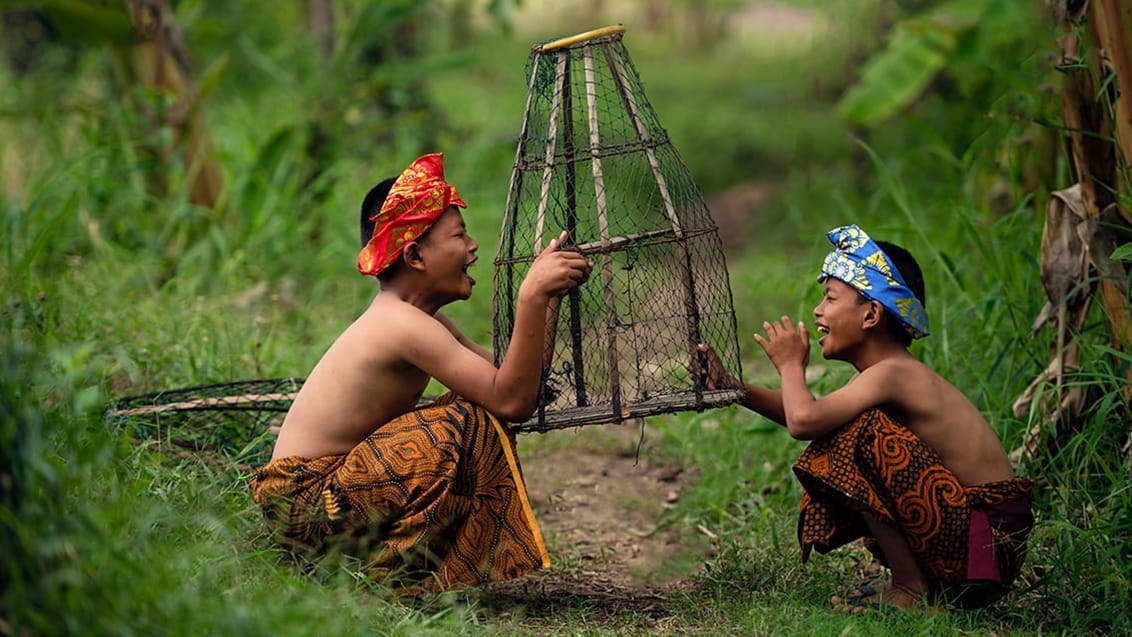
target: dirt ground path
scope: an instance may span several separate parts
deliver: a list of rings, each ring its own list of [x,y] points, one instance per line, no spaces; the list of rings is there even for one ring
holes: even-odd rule
[[[658,459],[649,447],[649,431],[642,440],[640,426],[627,424],[593,427],[519,436],[519,451],[532,506],[551,557],[551,568],[517,580],[490,585],[483,600],[500,613],[535,619],[579,607],[596,616],[632,613],[659,620],[670,615],[668,604],[671,594],[682,586],[712,549],[709,537],[679,524],[664,524],[664,513],[678,502],[683,489],[695,479],[695,472]],[[525,436],[539,436],[532,444],[525,444]]]

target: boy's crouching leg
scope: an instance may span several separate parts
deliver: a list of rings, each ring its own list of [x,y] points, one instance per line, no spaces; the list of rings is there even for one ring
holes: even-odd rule
[[[799,537],[805,558],[813,548],[824,553],[861,537],[876,536],[872,527],[877,523],[898,530],[923,575],[932,587],[941,582],[962,582],[965,578],[969,507],[964,489],[955,476],[943,466],[937,454],[905,428],[892,421],[880,410],[871,410],[829,436],[811,443],[793,468],[806,491],[799,521]],[[892,568],[893,555],[884,555]]]
[[[452,400],[414,411],[381,427],[349,454],[336,476],[334,489],[369,531],[368,563],[372,573],[397,572],[413,577],[428,574],[419,584],[428,589],[446,589],[517,577],[549,565],[549,560],[528,500],[513,447],[501,423],[477,405],[461,400]]]

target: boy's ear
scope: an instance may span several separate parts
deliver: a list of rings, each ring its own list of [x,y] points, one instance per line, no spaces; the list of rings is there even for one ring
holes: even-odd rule
[[[424,268],[424,260],[418,241],[410,241],[403,246],[402,251],[402,259],[407,266],[414,269],[421,270]]]
[[[881,322],[884,310],[881,304],[877,301],[873,300],[869,300],[865,305],[867,306],[864,314],[862,327],[866,329],[872,328],[878,326]]]

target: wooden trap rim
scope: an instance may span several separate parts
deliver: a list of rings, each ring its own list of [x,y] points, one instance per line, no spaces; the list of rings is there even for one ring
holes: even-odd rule
[[[695,392],[687,392],[647,399],[640,402],[622,401],[620,412],[613,412],[608,404],[586,407],[575,407],[536,415],[526,422],[511,424],[511,428],[519,432],[533,432],[544,433],[552,430],[602,424],[618,424],[625,421],[680,411],[702,411],[706,409],[725,406],[743,401],[746,392],[742,389],[706,390],[697,396]]]
[[[574,46],[604,37],[623,34],[625,30],[624,25],[618,24],[596,29],[578,34],[533,47],[533,51],[544,53]]]

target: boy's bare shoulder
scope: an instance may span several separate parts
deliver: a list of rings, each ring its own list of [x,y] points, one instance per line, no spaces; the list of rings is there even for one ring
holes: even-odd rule
[[[881,382],[887,383],[888,402],[912,423],[968,423],[972,426],[987,426],[985,418],[967,396],[952,383],[925,363],[913,357],[891,359],[878,364],[885,369]],[[961,431],[962,427],[951,430]]]
[[[436,338],[437,330],[447,334],[447,329],[434,317],[414,306],[399,299],[386,297],[379,294],[370,305],[353,323],[340,338],[343,347],[351,348],[358,347],[370,352],[379,350],[387,352],[401,351],[412,347],[422,339]]]
[[[862,372],[859,376],[870,376],[881,382],[894,383],[903,386],[912,383],[918,383],[930,380],[941,379],[940,375],[923,362],[913,356],[892,356],[881,359]]]
[[[946,399],[954,400],[953,394],[958,392],[951,384],[928,365],[913,356],[909,355],[887,357],[877,362],[865,370],[854,379],[861,391],[866,391],[875,396],[876,406],[885,406],[896,409],[901,412],[920,414],[939,408],[941,403]]]
[[[379,293],[358,320],[362,324],[369,328],[377,329],[389,335],[401,337],[434,327],[443,328],[442,324],[436,318],[417,307],[394,296]]]

